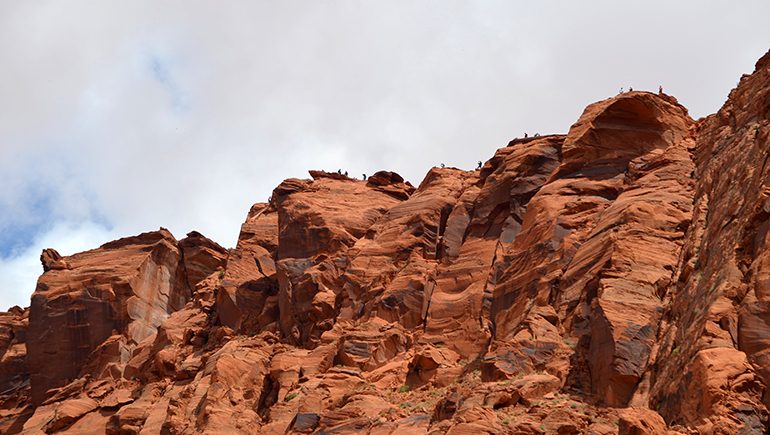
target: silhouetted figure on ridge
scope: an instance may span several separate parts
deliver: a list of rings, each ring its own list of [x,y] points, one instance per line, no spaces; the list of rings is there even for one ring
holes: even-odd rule
[[[363,180],[366,180],[367,178],[366,174],[365,173],[361,174],[363,175]]]
[[[527,138],[528,136],[528,135],[525,131],[524,138]]]

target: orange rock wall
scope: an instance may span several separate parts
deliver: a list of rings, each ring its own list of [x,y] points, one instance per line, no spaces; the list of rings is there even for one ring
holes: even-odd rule
[[[282,433],[454,434],[475,433],[580,434],[730,434],[767,432],[770,378],[770,250],[764,246],[770,227],[770,52],[741,81],[718,113],[695,122],[672,96],[633,91],[589,105],[567,134],[513,140],[476,171],[432,167],[417,189],[393,172],[381,171],[362,182],[337,173],[310,171],[311,180],[288,179],[276,187],[269,202],[252,206],[234,249],[228,251],[194,231],[178,242],[165,230],[111,242],[95,250],[64,258],[50,248],[40,255],[44,270],[28,311],[16,308],[0,317],[0,432],[11,434],[265,434]]]

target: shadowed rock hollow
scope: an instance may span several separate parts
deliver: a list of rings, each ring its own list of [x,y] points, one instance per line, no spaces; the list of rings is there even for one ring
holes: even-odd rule
[[[179,242],[165,229],[104,244],[97,249],[64,258],[51,248],[41,254],[43,270],[29,308],[0,313],[0,432],[7,434],[270,434],[299,433],[440,434],[515,433],[538,434],[746,434],[767,433],[770,377],[770,249],[765,247],[770,223],[770,52],[744,77],[717,114],[695,121],[672,96],[633,91],[589,105],[567,134],[513,140],[476,171],[432,167],[417,189],[393,172],[382,171],[362,182],[337,173],[310,171],[312,179],[283,181],[268,202],[252,206],[234,249],[227,250],[194,231]]]

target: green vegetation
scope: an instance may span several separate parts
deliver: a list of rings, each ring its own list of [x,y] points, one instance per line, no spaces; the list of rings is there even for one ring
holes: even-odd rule
[[[220,280],[224,278],[225,274],[225,273],[224,269],[220,269],[219,271],[219,275],[218,276]]]
[[[296,397],[297,397],[297,393],[290,393],[292,394],[287,395],[285,399],[284,398],[284,402],[288,402]]]
[[[410,389],[408,385],[401,385],[403,386],[399,387],[399,392],[400,392],[404,393],[409,391],[409,389]]]

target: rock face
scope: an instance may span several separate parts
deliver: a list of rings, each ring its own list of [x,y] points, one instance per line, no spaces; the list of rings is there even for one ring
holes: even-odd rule
[[[454,434],[476,433],[577,434],[744,434],[767,433],[770,377],[770,249],[765,248],[770,218],[770,170],[766,163],[770,142],[770,52],[743,78],[719,113],[695,122],[672,96],[633,91],[589,105],[567,134],[513,140],[476,171],[432,167],[417,189],[393,172],[381,171],[362,182],[337,173],[310,171],[311,180],[287,179],[275,189],[269,202],[252,206],[234,249],[228,251],[194,231],[178,242],[166,229],[109,243],[97,249],[64,258],[51,248],[40,255],[44,270],[28,311],[16,307],[0,316],[0,432],[10,434],[274,434],[283,433]]]
[[[200,275],[210,273],[223,261],[225,250],[196,233],[178,243],[166,229],[158,231],[107,243],[98,249],[62,259],[54,250],[46,250],[41,257],[46,272],[40,277],[29,311],[27,350],[31,380],[31,396],[35,405],[43,402],[49,389],[59,387],[76,379],[92,353],[111,336],[122,335],[126,351],[115,355],[117,365],[124,364],[132,348],[155,332],[171,313],[182,308],[191,297],[190,283],[200,279]]]
[[[30,383],[30,372],[27,357],[26,343],[29,309],[23,310],[18,307],[12,307],[7,313],[0,313],[0,433],[18,433],[22,428],[24,423],[32,414],[34,410],[28,395]]]
[[[670,304],[660,336],[655,365],[655,377],[651,377],[651,405],[656,406],[667,421],[714,432],[726,428],[740,428],[746,433],[760,433],[768,428],[768,387],[770,383],[767,360],[770,350],[768,338],[768,261],[770,250],[766,243],[770,205],[769,169],[766,163],[770,144],[770,52],[758,61],[753,75],[744,75],[720,111],[700,121],[697,132],[694,211],[691,228],[686,235],[682,254],[676,266]]]

